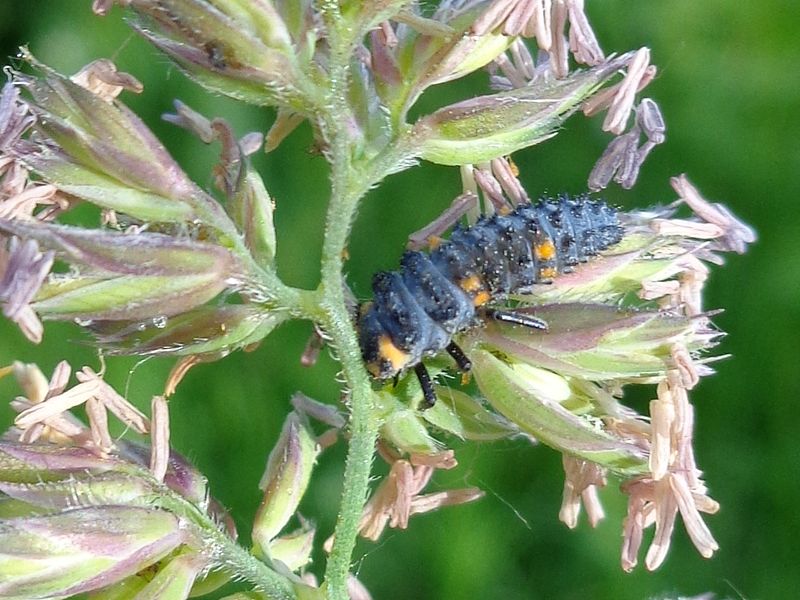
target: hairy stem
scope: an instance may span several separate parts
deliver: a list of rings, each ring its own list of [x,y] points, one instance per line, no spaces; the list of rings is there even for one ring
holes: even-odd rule
[[[272,600],[292,600],[296,599],[295,587],[289,579],[273,570],[263,562],[255,557],[248,551],[222,533],[218,531],[206,535],[216,548],[216,554],[220,562],[229,570],[250,583]]]
[[[331,197],[328,209],[323,247],[319,304],[322,310],[322,324],[337,350],[347,388],[350,406],[349,443],[343,479],[343,489],[332,549],[326,568],[325,587],[327,597],[332,600],[348,600],[347,583],[360,520],[369,490],[369,479],[380,423],[375,414],[370,380],[362,361],[360,349],[344,292],[346,284],[343,275],[343,256],[359,202],[370,188],[390,173],[410,164],[417,152],[415,138],[404,131],[370,162],[353,159],[354,144],[352,123],[356,121],[347,100],[353,48],[361,33],[353,23],[348,23],[339,11],[338,3],[332,0],[322,0],[320,4],[327,29],[330,54],[328,69],[329,82],[326,106],[320,117],[320,129],[327,145],[327,154],[331,167]]]
[[[343,489],[333,548],[328,560],[326,572],[327,597],[333,600],[347,600],[346,584],[362,511],[367,498],[369,478],[378,430],[378,422],[373,415],[372,395],[369,380],[361,362],[360,351],[342,299],[341,305],[330,297],[325,299],[330,318],[326,330],[336,342],[344,375],[349,388],[350,411],[349,430],[350,436],[343,480]]]
[[[163,496],[151,501],[153,505],[163,508],[181,517],[193,525],[198,532],[204,548],[213,558],[213,562],[226,571],[246,581],[272,600],[296,600],[296,585],[303,585],[289,579],[286,575],[279,573],[270,566],[257,558],[222,531],[214,520],[192,503],[171,490],[165,489]]]
[[[342,272],[344,252],[358,203],[371,184],[368,174],[354,167],[352,157],[352,142],[348,128],[351,112],[347,102],[351,37],[335,3],[322,3],[331,51],[327,112],[321,124],[327,142],[331,169],[331,197],[328,209],[323,247],[320,293],[324,313],[323,324],[337,350],[349,393],[350,407],[350,438],[343,480],[343,491],[335,532],[335,541],[326,567],[325,582],[327,597],[332,600],[348,600],[347,582],[361,514],[368,495],[368,485],[378,426],[373,416],[372,395],[368,376],[362,364],[360,350],[344,294],[345,283]]]

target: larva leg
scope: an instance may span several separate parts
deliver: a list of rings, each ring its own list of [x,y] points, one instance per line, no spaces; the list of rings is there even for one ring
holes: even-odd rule
[[[454,342],[451,341],[446,350],[455,361],[461,371],[466,373],[471,370],[472,364],[468,357],[464,353],[462,349]]]
[[[529,315],[511,311],[492,309],[484,309],[483,314],[487,317],[500,322],[523,326],[544,331],[548,331],[548,326],[545,320]]]
[[[422,410],[426,410],[434,406],[436,402],[436,395],[430,375],[423,363],[418,363],[414,368],[415,373],[420,383],[423,392],[424,400],[423,404],[418,407]]]

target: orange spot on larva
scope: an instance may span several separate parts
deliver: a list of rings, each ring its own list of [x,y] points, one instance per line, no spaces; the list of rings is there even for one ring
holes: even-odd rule
[[[556,255],[556,249],[552,240],[548,238],[538,243],[534,246],[535,257],[539,260],[547,261],[553,259]]]
[[[540,278],[545,279],[552,279],[556,277],[557,271],[555,267],[543,267],[539,272]]]
[[[481,306],[487,303],[491,298],[490,294],[484,290],[480,290],[476,295],[473,300],[474,306]]]
[[[461,279],[458,283],[462,290],[469,293],[478,291],[483,287],[483,283],[478,275],[472,275],[465,278]]]
[[[427,244],[430,250],[434,250],[440,246],[443,240],[440,236],[432,235],[427,238]]]
[[[398,372],[409,362],[409,354],[399,349],[391,340],[387,335],[381,335],[378,340],[378,351],[379,357],[388,361],[391,365],[394,372]]]

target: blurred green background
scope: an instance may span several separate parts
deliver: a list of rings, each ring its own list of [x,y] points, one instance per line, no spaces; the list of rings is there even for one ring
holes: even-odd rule
[[[458,470],[436,477],[434,486],[478,485],[488,492],[480,502],[414,518],[407,532],[389,531],[377,544],[360,542],[355,558],[357,572],[377,600],[491,598],[637,599],[714,592],[720,597],[759,599],[796,598],[800,587],[800,504],[798,424],[798,337],[800,333],[800,184],[800,99],[798,13],[794,0],[739,3],[725,1],[589,0],[588,11],[604,50],[617,53],[647,44],[661,73],[646,92],[661,104],[668,126],[667,143],[654,150],[634,191],[608,190],[606,197],[625,208],[643,207],[674,198],[667,178],[685,171],[707,197],[724,202],[759,232],[759,241],[746,256],[730,256],[725,267],[713,269],[705,306],[726,309],[714,321],[729,334],[718,351],[733,354],[691,394],[697,413],[696,453],[710,489],[723,508],[707,520],[722,548],[711,561],[699,557],[679,525],[668,560],[657,572],[622,573],[618,564],[624,499],[613,480],[602,494],[608,517],[594,531],[584,523],[570,532],[557,519],[563,481],[559,455],[543,447],[533,448],[521,441],[463,447]],[[302,369],[298,359],[311,328],[301,321],[284,326],[255,351],[191,370],[171,403],[173,443],[210,478],[213,493],[229,508],[245,532],[260,499],[256,484],[295,390],[332,404],[338,400],[335,363],[325,352],[314,369]],[[159,119],[177,97],[208,116],[224,115],[239,133],[267,129],[275,115],[204,94],[124,26],[119,9],[103,20],[92,15],[89,1],[39,0],[24,3],[0,0],[0,52],[11,57],[23,42],[42,60],[69,74],[97,57],[110,57],[145,84],[143,96],[122,96],[155,130],[198,183],[209,188],[216,151]],[[408,234],[436,217],[458,191],[457,170],[427,165],[391,178],[363,204],[350,246],[349,278],[358,296],[365,297],[372,272],[395,265]],[[328,182],[324,160],[309,153],[311,135],[306,127],[293,134],[275,154],[254,159],[277,203],[280,271],[289,284],[315,286]],[[575,117],[556,139],[514,156],[530,194],[582,191],[588,171],[608,141],[598,121]],[[98,363],[76,326],[48,323],[43,344],[34,348],[4,322],[0,326],[0,366],[15,359],[38,362],[46,373],[63,357],[77,367]],[[339,497],[343,448],[324,454],[301,511],[317,520],[321,539],[331,533]],[[161,390],[172,361],[111,359],[107,379],[142,408]],[[486,78],[481,73],[465,83],[433,90],[421,100],[422,111],[479,93]],[[0,380],[0,395],[10,400],[18,391],[10,379]],[[12,421],[10,409],[0,405],[0,424]],[[314,571],[322,570],[324,559],[318,554]]]

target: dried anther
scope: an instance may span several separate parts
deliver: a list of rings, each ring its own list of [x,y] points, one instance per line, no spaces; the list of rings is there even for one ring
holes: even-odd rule
[[[154,396],[151,403],[151,423],[152,427],[151,446],[150,471],[157,480],[163,481],[167,471],[170,453],[169,438],[170,433],[169,428],[169,412],[167,400],[162,396]]]
[[[648,140],[654,144],[660,144],[664,142],[666,127],[663,116],[657,104],[651,98],[643,98],[636,110],[637,123],[641,128]]]
[[[702,197],[696,187],[691,184],[685,174],[671,179],[672,186],[679,196],[694,212],[698,216],[708,223],[719,227],[722,232],[718,242],[722,251],[731,251],[741,254],[745,252],[748,244],[755,242],[757,237],[753,229],[748,226],[734,215],[727,207],[718,203],[712,203]]]
[[[107,411],[111,412],[124,423],[139,433],[149,433],[150,421],[137,409],[121,396],[97,374],[87,366],[75,374],[79,383],[71,388],[67,387],[71,369],[64,360],[56,368],[49,384],[35,365],[14,364],[14,372],[26,396],[17,398],[11,405],[18,413],[15,422],[20,440],[30,443],[40,439],[62,445],[73,445],[84,448],[100,456],[107,456],[115,447],[108,429]],[[88,429],[68,411],[73,408],[85,403],[90,425]]]
[[[40,252],[37,242],[29,239],[23,242],[14,235],[8,242],[7,249],[0,247],[0,302],[3,306],[3,315],[17,323],[28,339],[35,343],[39,343],[42,337],[43,329],[40,321],[30,305],[50,272],[56,254],[52,251]],[[0,237],[0,245],[4,241]]]
[[[107,59],[99,59],[87,65],[70,79],[76,83],[108,102],[111,102],[124,90],[140,94],[143,90],[143,85],[134,77],[127,73],[119,72],[113,62]]]
[[[557,76],[563,77],[569,68],[566,63],[567,35],[569,48],[578,63],[593,65],[599,64],[606,58],[585,15],[583,0],[495,0],[472,25],[472,30],[475,34],[484,35],[490,32],[498,31],[508,36],[534,37],[539,48],[556,56],[553,62]],[[569,26],[569,34],[565,33]]]
[[[28,105],[20,100],[18,87],[10,82],[4,85],[0,94],[0,153],[7,152],[35,122],[35,118],[29,111]]]
[[[588,178],[588,189],[595,191],[603,189],[608,186],[612,179],[626,189],[632,188],[636,181],[642,164],[649,154],[657,144],[663,143],[666,129],[660,110],[653,100],[645,97],[636,109],[636,121],[629,132],[620,135],[613,139],[595,165]],[[643,144],[639,146],[643,132],[646,139]]]
[[[129,402],[89,367],[85,366],[82,370],[76,373],[76,377],[80,382],[87,383],[91,382],[97,385],[97,397],[109,411],[113,413],[119,420],[139,433],[149,433],[151,429],[149,421],[145,415]]]
[[[483,492],[476,488],[465,488],[426,494],[419,494],[429,482],[436,468],[449,469],[457,466],[452,451],[447,451],[436,456],[414,455],[410,460],[398,459],[391,463],[390,472],[373,494],[364,509],[359,529],[360,534],[367,539],[378,540],[386,527],[407,529],[410,516],[435,510],[444,506],[467,503],[478,499],[483,496]]]
[[[623,484],[623,490],[630,495],[625,526],[622,559],[622,567],[628,572],[635,566],[644,528],[656,524],[656,534],[647,553],[645,564],[649,570],[657,569],[666,557],[676,516],[680,512],[689,536],[702,556],[709,558],[719,547],[700,515],[701,511],[712,514],[718,510],[718,504],[709,497],[696,466],[692,448],[693,410],[689,402],[680,370],[669,370],[666,378],[658,387],[658,398],[651,409],[652,425],[652,443],[650,463],[651,474]]]
[[[565,477],[562,505],[558,518],[571,529],[575,529],[582,504],[586,510],[590,525],[594,528],[605,515],[598,497],[598,489],[606,486],[606,470],[594,463],[564,455],[563,462]]]
[[[214,168],[215,185],[228,197],[232,197],[240,184],[243,174],[243,161],[245,157],[257,152],[263,142],[263,135],[257,132],[252,132],[237,140],[231,127],[225,119],[217,118],[210,120],[176,99],[174,105],[176,114],[162,114],[162,119],[172,124],[183,128],[193,133],[202,141],[207,144],[217,141],[221,143],[220,161]]]
[[[616,91],[608,107],[608,113],[603,124],[603,129],[619,135],[625,130],[629,116],[634,104],[635,95],[647,83],[643,83],[647,77],[652,77],[648,71],[650,56],[649,48],[642,48],[634,54],[628,66],[627,73],[623,81],[619,83]]]

